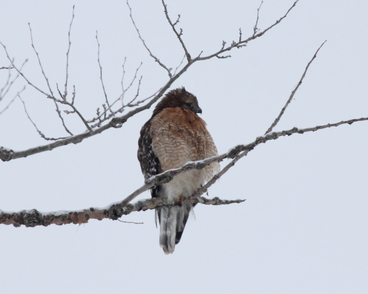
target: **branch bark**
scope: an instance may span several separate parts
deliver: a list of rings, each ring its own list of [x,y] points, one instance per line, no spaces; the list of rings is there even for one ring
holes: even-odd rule
[[[101,220],[105,218],[115,220],[134,211],[144,211],[150,209],[154,209],[166,205],[181,205],[180,202],[172,204],[167,203],[166,199],[160,198],[149,199],[132,204],[129,204],[134,198],[156,185],[160,185],[169,182],[177,175],[183,172],[193,169],[201,169],[216,161],[219,162],[229,157],[233,160],[229,163],[207,183],[186,200],[194,204],[199,203],[210,205],[220,205],[244,202],[246,200],[222,200],[215,198],[210,200],[200,196],[233,166],[238,161],[259,145],[267,142],[271,140],[276,140],[281,137],[317,131],[346,124],[350,125],[356,122],[363,121],[367,121],[368,117],[354,119],[302,129],[295,128],[278,132],[269,133],[263,136],[257,138],[252,142],[246,145],[238,145],[231,149],[226,153],[200,161],[190,162],[180,168],[167,171],[157,175],[148,179],[145,184],[127,197],[123,201],[111,205],[106,208],[93,208],[69,212],[42,213],[35,209],[27,211],[15,212],[4,212],[0,211],[0,224],[12,225],[16,226],[25,225],[26,227],[45,226],[52,224],[62,225],[63,224],[77,224],[86,223],[91,219]],[[0,156],[4,150],[0,148]]]
[[[175,33],[177,38],[181,45],[187,58],[187,62],[177,73],[172,74],[168,67],[162,64],[156,56],[150,51],[140,33],[134,21],[129,3],[127,2],[130,10],[130,14],[133,24],[137,31],[139,37],[148,51],[151,57],[161,65],[168,73],[169,79],[163,87],[158,90],[156,95],[146,104],[135,109],[122,116],[117,116],[113,118],[106,124],[92,129],[87,120],[82,115],[74,105],[74,93],[72,102],[68,102],[65,96],[68,90],[65,90],[61,100],[55,98],[47,77],[44,70],[38,53],[34,45],[31,26],[29,25],[31,40],[31,44],[37,57],[38,62],[42,73],[47,83],[50,94],[42,90],[31,82],[15,65],[13,61],[10,57],[5,46],[1,43],[12,66],[25,81],[35,89],[56,103],[65,104],[72,108],[72,113],[76,113],[80,118],[88,131],[77,135],[72,135],[63,122],[64,127],[71,136],[61,139],[49,144],[32,148],[22,151],[14,151],[9,148],[1,147],[0,156],[0,160],[7,161],[22,158],[42,152],[52,150],[56,148],[70,144],[77,144],[81,142],[85,139],[101,133],[108,129],[121,127],[129,118],[149,108],[168,90],[170,86],[190,68],[195,62],[207,60],[216,57],[221,58],[220,54],[231,50],[235,48],[239,48],[243,47],[249,42],[261,36],[285,19],[298,2],[297,0],[288,10],[285,14],[274,23],[262,31],[256,32],[247,39],[242,39],[241,30],[238,42],[234,42],[229,46],[225,47],[225,42],[220,50],[202,58],[200,53],[196,58],[192,59],[190,54],[182,38],[182,30],[177,31],[176,26],[179,20],[172,22],[169,16],[166,3],[162,1],[164,8],[164,12],[169,24]],[[74,7],[73,9],[72,19],[69,27],[68,36],[68,44],[66,72],[66,85],[68,80],[68,74],[70,43],[70,33],[71,27],[74,17]],[[258,9],[257,14],[257,25],[259,11]],[[116,113],[121,111],[120,108]]]
[[[23,225],[27,227],[44,226],[48,226],[52,224],[59,225],[88,223],[92,219],[100,220],[105,219],[117,220],[124,215],[128,215],[132,212],[150,210],[167,205],[166,199],[160,198],[154,198],[141,201],[134,204],[127,204],[123,206],[120,204],[113,204],[106,208],[91,208],[83,210],[70,212],[65,211],[61,212],[54,212],[42,213],[35,209],[29,210],[25,210],[18,212],[6,212],[0,211],[0,224],[8,225],[12,225],[16,227]],[[206,205],[225,205],[244,202],[246,200],[222,200],[218,198],[209,199],[202,197],[191,200],[194,205],[198,203]],[[182,205],[178,202],[170,206],[178,205]]]

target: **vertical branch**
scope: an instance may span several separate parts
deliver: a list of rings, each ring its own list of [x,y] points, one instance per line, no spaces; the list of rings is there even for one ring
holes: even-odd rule
[[[105,99],[106,105],[107,105],[107,109],[112,113],[114,112],[112,111],[109,103],[108,98],[105,87],[103,79],[103,71],[102,66],[100,60],[100,45],[98,37],[98,33],[96,30],[96,38],[98,49],[97,56],[98,66],[99,64],[100,80],[101,84]]]
[[[64,88],[64,95],[61,97],[65,100],[67,96],[68,91],[68,87],[69,69],[69,57],[71,46],[71,31],[74,18],[75,5],[73,5],[72,13],[72,17],[69,25],[68,34],[68,46],[66,54],[66,72]]]
[[[173,23],[170,18],[168,13],[167,6],[167,5],[164,0],[162,0],[162,4],[164,8],[164,11],[166,18],[175,34],[177,37],[185,53],[188,63],[190,63],[192,60],[191,56],[185,45],[184,41],[182,39],[183,32],[181,28],[179,32],[176,30],[176,26],[179,22],[180,20],[180,16],[179,14],[177,20]]]
[[[258,8],[257,9],[257,13],[256,20],[253,30],[253,36],[257,34],[259,31],[258,24],[259,20],[260,10],[263,4],[263,0],[262,0]],[[241,38],[241,33],[240,35],[240,40]]]

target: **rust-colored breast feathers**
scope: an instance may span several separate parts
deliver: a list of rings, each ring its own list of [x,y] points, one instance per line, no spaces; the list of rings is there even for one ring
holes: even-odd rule
[[[150,132],[152,139],[152,145],[153,151],[159,159],[161,166],[161,172],[166,170],[180,167],[189,161],[195,161],[217,155],[217,150],[211,137],[206,128],[206,123],[194,113],[188,110],[176,107],[166,108],[153,118],[151,122]],[[212,167],[209,165],[207,172],[212,173]]]

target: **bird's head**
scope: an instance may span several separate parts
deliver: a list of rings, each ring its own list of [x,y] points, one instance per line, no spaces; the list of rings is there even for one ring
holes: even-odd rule
[[[192,94],[186,91],[184,87],[176,89],[175,89],[167,93],[163,99],[158,103],[154,111],[153,115],[155,115],[161,111],[165,108],[172,107],[178,107],[190,110],[194,113],[202,113],[202,109],[199,107],[197,97]]]

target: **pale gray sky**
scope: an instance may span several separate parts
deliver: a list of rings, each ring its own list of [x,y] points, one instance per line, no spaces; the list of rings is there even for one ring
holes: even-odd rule
[[[82,226],[68,225],[31,228],[0,226],[0,292],[5,293],[102,293],[368,293],[368,196],[367,177],[368,123],[363,123],[283,138],[257,147],[210,189],[209,196],[227,199],[246,198],[244,204],[216,207],[198,205],[173,256],[165,256],[158,244],[158,231],[155,227],[153,211],[132,214],[123,220],[145,222],[141,226],[108,220],[94,221]],[[300,89],[275,130],[308,127],[368,116],[367,81],[368,5],[366,1],[333,1],[301,0],[287,19],[271,31],[245,48],[231,52],[232,58],[223,60],[215,59],[195,65],[171,87],[184,86],[197,96],[209,129],[221,153],[240,143],[248,143],[264,133],[281,109],[315,51],[323,41],[327,42],[312,65]],[[68,28],[74,3],[76,4],[70,58],[70,85],[76,84],[77,104],[86,116],[92,115],[104,98],[100,84],[95,34],[98,30],[107,94],[113,98],[119,95],[122,72],[121,66],[126,56],[126,84],[142,61],[143,81],[141,89],[142,98],[153,93],[167,81],[166,72],[150,58],[137,37],[129,18],[129,11],[124,1],[96,2],[4,1],[1,6],[0,39],[18,65],[29,58],[24,70],[29,79],[41,88],[46,87],[30,44],[28,22],[32,27],[34,40],[52,86],[64,84]],[[8,211],[37,208],[41,211],[70,210],[104,206],[122,199],[141,185],[143,180],[136,154],[139,131],[153,109],[132,118],[121,129],[111,130],[75,145],[0,164],[0,209]],[[169,1],[170,16],[180,15],[185,41],[192,55],[211,53],[219,49],[223,40],[230,42],[237,38],[240,26],[245,37],[252,33],[259,1]],[[169,67],[176,68],[184,53],[164,17],[161,1],[131,1],[137,25],[151,50]],[[21,150],[44,144],[27,119],[20,101],[16,100],[10,108],[0,116],[0,146]],[[51,102],[28,86],[22,96],[34,121],[49,136],[65,136]],[[265,28],[281,16],[293,2],[265,0],[260,15],[259,28]],[[0,104],[0,110],[24,84],[20,81]],[[68,121],[74,132],[84,131],[83,125],[75,118]],[[0,50],[0,67],[9,65],[4,52]],[[5,83],[7,72],[0,71],[0,88]],[[151,197],[147,191],[139,199]]]

